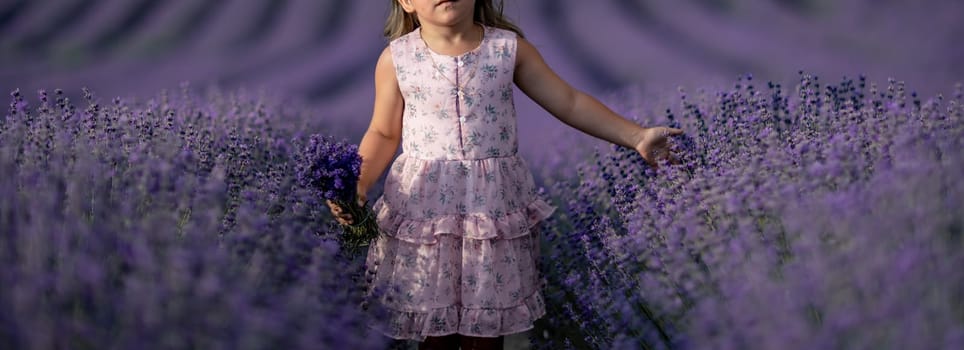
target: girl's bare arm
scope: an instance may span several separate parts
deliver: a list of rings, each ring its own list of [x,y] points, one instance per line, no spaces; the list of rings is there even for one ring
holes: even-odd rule
[[[548,67],[541,55],[533,45],[523,38],[518,38],[517,59],[514,80],[517,86],[532,99],[562,122],[592,136],[608,141],[615,144],[637,150],[649,164],[656,166],[656,158],[670,158],[666,145],[666,136],[683,134],[682,130],[660,126],[645,128],[620,116],[591,96],[575,89],[562,79]]]
[[[375,98],[372,118],[368,129],[361,141],[359,148],[359,153],[363,160],[362,163],[358,189],[360,195],[365,195],[374,183],[382,174],[393,158],[401,142],[402,117],[404,102],[397,81],[390,48],[386,48],[379,57],[375,70]]]
[[[519,37],[517,51],[517,66],[514,79],[518,87],[537,103],[562,122],[595,137],[626,147],[634,148],[643,128],[635,123],[621,117],[594,98],[572,87],[549,68],[536,48],[525,39]]]

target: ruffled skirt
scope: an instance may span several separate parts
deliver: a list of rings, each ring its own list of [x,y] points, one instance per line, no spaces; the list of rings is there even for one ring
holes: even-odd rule
[[[493,337],[521,332],[532,328],[534,321],[546,313],[541,291],[543,284],[539,269],[539,222],[550,216],[555,209],[536,195],[531,176],[524,162],[517,156],[476,160],[425,160],[406,157],[403,153],[394,163],[386,181],[385,194],[374,205],[382,235],[368,250],[367,263],[370,286],[368,305],[379,316],[372,318],[372,327],[391,338],[421,340],[428,336],[439,336],[457,333],[470,336]]]

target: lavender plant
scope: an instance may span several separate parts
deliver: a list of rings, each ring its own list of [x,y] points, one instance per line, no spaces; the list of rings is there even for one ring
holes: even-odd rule
[[[861,77],[823,86],[817,77],[802,73],[793,94],[787,94],[781,84],[770,82],[760,90],[749,76],[741,77],[731,89],[701,89],[695,98],[681,88],[677,107],[664,100],[639,100],[637,105],[624,105],[629,98],[614,102],[627,115],[647,115],[640,124],[676,124],[688,131],[688,138],[676,141],[686,156],[682,165],[651,170],[632,151],[614,148],[598,150],[593,158],[580,164],[577,178],[543,179],[564,211],[549,228],[546,249],[549,315],[532,341],[538,349],[676,348],[791,349],[816,348],[956,348],[964,346],[960,273],[955,271],[962,258],[962,154],[964,123],[960,84],[951,100],[939,95],[925,101],[894,79],[881,88]],[[656,105],[666,111],[660,119],[652,117]]]
[[[292,150],[300,149],[303,118],[270,95],[244,91],[196,93],[186,84],[178,94],[163,92],[143,102],[117,98],[104,105],[88,90],[79,108],[60,91],[39,91],[35,108],[19,91],[13,91],[9,110],[0,126],[0,285],[0,349],[204,348],[209,349],[341,348],[381,349],[387,341],[369,334],[350,273],[361,266],[339,253],[336,228],[320,225],[328,213],[313,202],[312,195],[297,184]]]
[[[728,88],[701,88],[693,95],[683,88],[673,100],[623,94],[611,105],[643,124],[669,124],[689,131],[675,146],[685,155],[683,165],[649,169],[632,150],[603,147],[587,160],[566,151],[544,157],[540,164],[578,164],[575,177],[564,169],[535,169],[561,211],[545,225],[544,265],[548,314],[531,334],[534,349],[865,348],[958,348],[964,345],[962,250],[964,103],[959,85],[953,96],[923,99],[894,79],[879,87],[861,77],[824,85],[817,77],[803,74],[792,90],[771,81],[762,89],[747,75]],[[213,91],[202,97],[185,86],[178,95],[164,92],[144,102],[116,98],[104,106],[87,90],[80,110],[61,92],[38,92],[36,108],[15,90],[6,117],[0,121],[0,284],[0,348],[381,348],[386,341],[368,334],[354,287],[363,266],[338,248],[341,231],[332,221],[317,189],[348,190],[355,187],[347,182],[305,187],[306,174],[352,180],[352,150],[322,137],[304,137],[306,119],[263,96]],[[325,165],[307,172],[308,158]]]
[[[298,158],[297,178],[300,184],[320,198],[332,201],[349,213],[356,222],[352,224],[342,226],[344,230],[339,240],[350,254],[356,254],[363,248],[369,246],[379,233],[374,212],[364,203],[358,203],[356,191],[362,160],[357,151],[357,145],[334,141],[331,137],[316,134],[311,136]]]

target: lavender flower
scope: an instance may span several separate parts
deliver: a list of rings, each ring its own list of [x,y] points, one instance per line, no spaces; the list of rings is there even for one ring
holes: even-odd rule
[[[357,253],[361,248],[370,244],[378,235],[378,230],[373,211],[364,203],[358,203],[356,191],[362,160],[357,151],[357,146],[343,142],[335,142],[331,137],[315,134],[310,137],[299,158],[296,176],[300,185],[310,190],[316,195],[333,202],[347,211],[356,222],[350,225],[343,226],[344,233],[340,238],[345,248],[352,253]]]

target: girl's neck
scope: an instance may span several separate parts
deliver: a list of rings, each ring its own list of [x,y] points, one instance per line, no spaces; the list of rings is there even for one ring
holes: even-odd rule
[[[437,52],[460,52],[470,50],[480,44],[484,30],[482,26],[470,21],[466,21],[452,26],[440,26],[427,23],[423,23],[419,28],[422,39],[434,49],[438,48]]]

